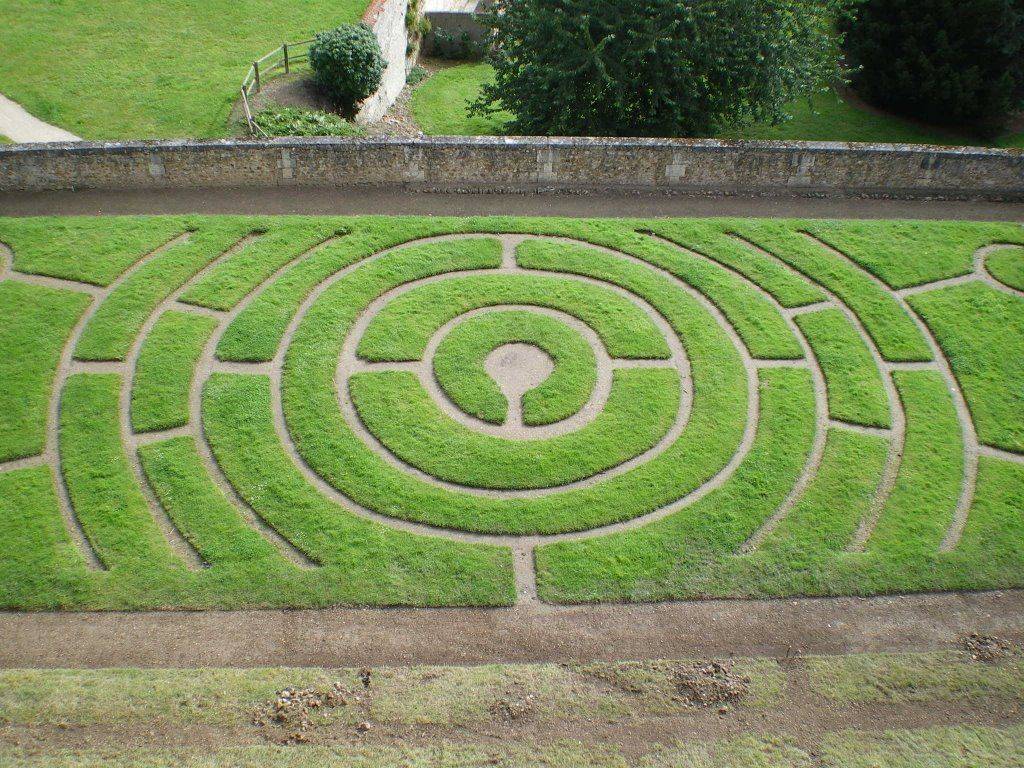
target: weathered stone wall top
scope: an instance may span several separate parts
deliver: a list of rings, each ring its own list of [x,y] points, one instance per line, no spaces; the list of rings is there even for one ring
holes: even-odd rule
[[[708,194],[837,195],[1024,200],[1024,152],[1018,150],[910,145],[664,139],[508,137],[437,137],[417,139],[380,138],[368,139],[299,138],[290,139],[0,145],[0,190],[304,185],[317,186],[400,185],[414,188],[485,191],[531,190],[688,192]]]

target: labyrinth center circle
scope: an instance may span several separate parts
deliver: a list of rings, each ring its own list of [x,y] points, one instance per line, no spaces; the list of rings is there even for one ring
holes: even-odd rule
[[[576,329],[569,324],[571,318],[535,308],[511,309],[485,309],[456,318],[455,324],[438,331],[439,341],[428,346],[427,357],[437,383],[445,396],[461,411],[480,421],[482,430],[512,438],[549,437],[557,432],[538,428],[559,423],[562,431],[578,428],[603,408],[612,379],[607,353],[594,332],[577,321]],[[502,433],[488,431],[488,425],[507,426]],[[585,406],[588,412],[569,423],[564,422],[580,412]]]
[[[725,469],[746,431],[750,389],[742,358],[729,333],[689,290],[657,271],[605,252],[587,253],[586,268],[552,250],[545,252],[543,265],[526,265],[520,249],[518,266],[509,268],[496,240],[469,236],[438,243],[419,243],[380,254],[331,279],[303,309],[286,350],[281,379],[281,404],[285,426],[305,468],[354,503],[379,514],[444,527],[487,533],[544,535],[591,528],[649,513],[681,499]],[[510,439],[499,437],[451,417],[439,403],[450,400],[437,383],[430,389],[438,331],[467,313],[498,314],[512,311],[564,313],[592,330],[610,363],[610,386],[600,411],[581,428],[546,439]],[[550,375],[531,374],[522,400],[557,378],[560,366],[551,351],[537,344],[553,360]],[[486,361],[497,345],[480,358],[479,370],[500,394],[501,359]],[[702,438],[710,429],[720,438],[711,452]]]
[[[541,348],[533,344],[518,342],[504,344],[491,351],[484,361],[484,368],[510,403],[519,400],[527,393],[545,382],[555,370],[555,364],[551,357]]]

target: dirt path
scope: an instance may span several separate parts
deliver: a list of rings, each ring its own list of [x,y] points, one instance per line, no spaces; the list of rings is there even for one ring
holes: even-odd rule
[[[270,189],[240,189],[92,190],[25,193],[0,193],[0,216],[54,215],[197,214],[420,215],[511,215],[611,217],[724,216],[836,218],[894,218],[1024,221],[1024,203],[1014,203],[777,197],[773,198],[668,195],[470,194],[417,192],[394,188],[343,189],[302,187],[282,187]]]
[[[81,141],[79,137],[56,126],[47,123],[33,116],[17,103],[0,94],[0,133],[15,142],[54,142]]]
[[[924,650],[952,647],[958,635],[972,631],[1024,639],[1024,590],[980,593],[832,599],[705,601],[641,605],[547,606],[533,603],[505,609],[335,609],[331,610],[89,613],[0,613],[0,667],[186,667],[287,665],[340,666],[637,659],[697,656],[825,654],[879,651]]]

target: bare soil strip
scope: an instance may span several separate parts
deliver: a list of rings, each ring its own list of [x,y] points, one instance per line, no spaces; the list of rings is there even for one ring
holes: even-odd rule
[[[802,653],[823,654],[951,648],[959,635],[973,631],[1018,640],[1024,638],[1024,590],[973,593],[947,593],[888,597],[781,600],[717,600],[638,605],[597,605],[556,607],[535,603],[495,609],[361,609],[177,612],[0,613],[0,667],[164,667],[341,666],[648,659],[742,655],[784,658]]]

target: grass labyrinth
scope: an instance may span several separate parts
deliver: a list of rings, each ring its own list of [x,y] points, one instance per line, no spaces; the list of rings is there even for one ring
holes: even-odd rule
[[[1024,586],[1024,228],[1016,224],[762,220],[591,220],[490,218],[127,217],[0,220],[0,607],[13,609],[366,605],[504,605],[520,600],[574,602],[879,593]]]

